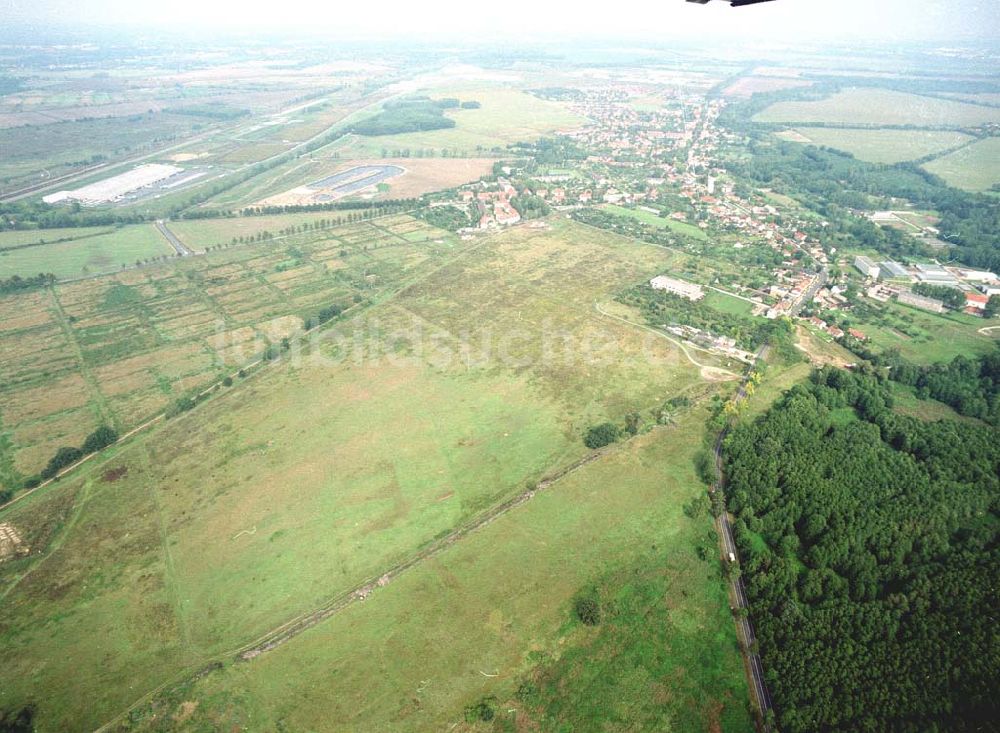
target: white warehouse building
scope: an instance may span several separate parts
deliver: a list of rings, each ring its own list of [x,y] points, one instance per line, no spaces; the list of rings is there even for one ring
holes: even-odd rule
[[[879,278],[880,272],[879,266],[869,258],[865,256],[857,256],[854,261],[854,266],[863,274],[867,277],[876,280]]]
[[[88,185],[74,190],[63,191],[43,197],[43,202],[53,204],[68,200],[74,200],[86,205],[94,205],[113,202],[119,200],[127,194],[165,180],[183,172],[182,168],[164,164],[144,164],[126,172]]]
[[[649,282],[653,289],[666,291],[689,299],[693,301],[698,301],[704,297],[704,292],[700,285],[662,275],[654,278]]]

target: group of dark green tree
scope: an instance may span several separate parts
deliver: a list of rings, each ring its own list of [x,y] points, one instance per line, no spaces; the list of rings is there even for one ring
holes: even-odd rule
[[[456,127],[455,119],[445,116],[444,111],[450,109],[473,109],[481,106],[476,102],[464,102],[451,98],[435,100],[425,96],[417,96],[386,102],[378,113],[354,124],[350,130],[356,134],[368,136],[379,136]]]
[[[927,422],[894,413],[891,386],[885,369],[864,364],[855,372],[826,368],[814,372],[809,381],[790,390],[766,415],[731,430],[724,444],[726,491],[766,678],[780,729],[788,733],[835,731],[907,732],[995,730],[1000,716],[1000,610],[996,607],[1000,585],[1000,430],[988,425],[946,420]],[[929,385],[940,375],[964,384],[974,379],[974,367],[954,364],[921,372]],[[985,368],[995,375],[996,362]]]
[[[766,343],[778,345],[790,345],[792,338],[792,326],[784,319],[768,319],[725,312],[712,307],[704,301],[694,301],[666,291],[653,289],[645,282],[623,292],[617,298],[620,302],[640,309],[644,315],[648,324],[654,327],[676,324],[683,324],[710,332],[714,335],[733,338],[742,349],[755,350]]]
[[[883,368],[888,379],[903,385],[913,387],[919,399],[935,399],[948,405],[961,415],[977,418],[994,426],[1000,427],[1000,350],[978,357],[956,356],[952,361],[921,366],[908,361],[895,350],[877,353],[864,343],[847,336],[843,343],[859,356],[876,366]]]

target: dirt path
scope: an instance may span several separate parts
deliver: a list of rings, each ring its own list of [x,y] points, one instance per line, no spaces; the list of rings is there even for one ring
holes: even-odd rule
[[[679,348],[690,363],[699,369],[703,379],[714,382],[723,381],[731,381],[741,379],[741,375],[723,368],[704,364],[696,360],[691,354],[689,350],[702,350],[695,347],[690,347],[685,344],[658,330],[643,324],[636,323],[622,317],[609,313],[603,309],[599,303],[595,302],[594,307],[601,315],[649,332],[665,339]]]
[[[405,572],[419,565],[426,560],[439,554],[467,536],[487,526],[497,519],[529,501],[540,492],[545,490],[621,445],[620,443],[590,453],[538,482],[536,486],[484,512],[404,561],[386,570],[381,575],[367,579],[360,584],[335,596],[322,606],[299,616],[269,631],[248,644],[200,662],[196,670],[189,670],[147,693],[129,707],[96,730],[108,731],[129,714],[151,701],[168,688],[194,681],[215,669],[221,669],[225,660],[244,663],[274,649],[339,612],[353,603],[366,600],[373,592],[386,586]]]

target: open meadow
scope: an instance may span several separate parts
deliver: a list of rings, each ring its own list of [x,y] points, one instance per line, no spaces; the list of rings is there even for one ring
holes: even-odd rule
[[[889,90],[869,88],[850,88],[818,101],[790,101],[773,104],[755,116],[755,120],[763,122],[814,123],[862,125],[902,125],[919,127],[960,128],[1000,122],[1000,109]]]
[[[639,209],[623,207],[612,204],[607,204],[602,207],[605,211],[621,216],[629,217],[658,228],[666,228],[679,234],[703,241],[707,241],[708,237],[700,228],[689,223],[661,216],[651,212]]]
[[[850,153],[858,159],[874,163],[895,163],[919,159],[929,155],[937,154],[973,140],[969,135],[950,131],[835,128],[831,127],[800,127],[795,130],[801,137],[795,141],[830,147]]]
[[[359,731],[497,730],[468,720],[464,711],[485,699],[495,698],[499,730],[600,730],[717,731],[749,733],[752,729],[739,654],[717,561],[699,559],[699,545],[715,546],[709,515],[686,516],[682,508],[704,490],[693,469],[704,413],[697,409],[674,425],[655,429],[574,472],[532,499],[401,576],[309,631],[249,662],[233,662],[199,680],[169,689],[154,705],[139,707],[128,730],[172,730],[178,717],[192,728],[270,730],[278,724],[289,730]],[[573,598],[588,588],[612,609],[600,628],[585,627],[573,618]]]
[[[924,165],[924,169],[941,177],[950,185],[972,191],[986,191],[1000,183],[1000,138],[990,137],[979,141],[945,156],[936,159]]]
[[[959,313],[937,314],[890,302],[886,307],[883,317],[876,321],[859,320],[854,325],[868,336],[871,342],[878,350],[897,349],[903,357],[912,362],[920,364],[948,361],[959,355],[973,357],[987,354],[996,349],[1000,331],[994,331],[985,334],[980,332],[984,322],[981,318]]]
[[[562,103],[544,100],[527,92],[512,88],[490,87],[458,87],[446,89],[433,89],[432,98],[456,97],[463,101],[479,101],[480,108],[449,110],[445,113],[457,123],[453,128],[368,137],[352,135],[318,151],[318,155],[331,152],[348,159],[395,157],[405,151],[406,155],[420,151],[428,151],[439,156],[446,150],[451,157],[480,157],[485,153],[512,143],[531,139],[560,130],[568,130],[580,126],[585,120],[571,111]]]
[[[152,224],[141,224],[111,229],[77,230],[38,230],[31,232],[7,232],[0,234],[0,246],[9,239],[13,240],[35,238],[35,242],[48,242],[34,246],[22,246],[15,249],[0,249],[0,279],[16,275],[28,277],[43,273],[50,273],[61,279],[111,272],[147,259],[174,255],[175,251]],[[17,238],[6,238],[6,234],[21,235]],[[74,238],[70,238],[76,233],[80,234]]]
[[[589,456],[580,438],[588,426],[636,411],[648,426],[668,398],[684,395],[696,405],[725,385],[709,382],[667,339],[595,312],[594,303],[674,265],[681,256],[562,220],[545,229],[520,228],[482,239],[394,280],[397,288],[373,299],[376,303],[295,344],[277,364],[136,438],[0,514],[32,540],[30,555],[0,565],[0,589],[5,605],[0,644],[10,662],[0,673],[0,709],[35,703],[38,730],[90,729],[115,716],[154,688],[233,654],[236,648],[417,556],[433,542]],[[429,638],[410,631],[447,618],[433,633],[471,647],[489,607],[510,582],[526,591],[486,614],[498,631],[485,658],[439,649],[453,661],[523,671],[539,643],[547,648],[566,623],[566,603],[583,583],[597,582],[613,561],[633,562],[665,549],[668,575],[682,586],[675,622],[691,638],[672,641],[678,674],[686,674],[696,649],[713,661],[686,681],[670,715],[707,720],[723,713],[732,730],[747,730],[741,669],[729,619],[720,609],[721,579],[715,566],[683,555],[693,532],[710,533],[707,517],[699,530],[678,521],[679,501],[703,490],[693,478],[693,440],[673,441],[674,428],[662,428],[569,477],[570,494],[541,505],[533,529],[509,529],[502,517],[477,534],[501,532],[512,544],[498,555],[463,549],[445,587],[467,587],[482,603],[464,615],[423,605],[427,598],[460,603],[465,593],[439,595],[413,575],[418,587],[379,610],[379,594],[335,623],[365,613],[371,639],[405,607],[409,620],[386,653],[425,655]],[[461,677],[426,712],[407,719],[406,730],[457,716],[494,679],[498,694],[512,694],[514,678]],[[342,680],[343,692],[325,691],[300,708],[301,724],[307,728],[337,705],[349,705],[374,684],[359,661]],[[256,294],[204,257],[193,260],[197,291],[217,298],[228,286],[240,302],[278,286],[257,274]],[[401,724],[388,691],[371,697],[377,729]],[[335,647],[316,647],[315,674],[345,662]],[[343,648],[373,664],[379,660],[353,638]],[[216,318],[207,302],[208,332],[197,338],[208,347]],[[684,432],[697,435],[701,419],[683,420]],[[301,666],[301,660],[278,653],[274,663]],[[702,684],[722,697],[708,706]],[[524,617],[513,613],[524,604],[537,609]],[[309,634],[340,634],[325,624]],[[245,267],[238,259],[227,265],[235,275]],[[392,674],[419,674],[412,664]],[[376,259],[382,250],[355,255]]]

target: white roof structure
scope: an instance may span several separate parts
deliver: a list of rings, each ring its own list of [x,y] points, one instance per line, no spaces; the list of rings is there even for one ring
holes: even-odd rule
[[[130,192],[146,187],[182,172],[182,168],[164,164],[145,164],[123,173],[74,190],[62,191],[42,198],[45,203],[56,203],[70,199],[92,205],[117,201]]]

